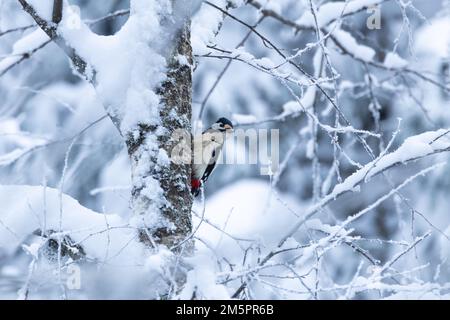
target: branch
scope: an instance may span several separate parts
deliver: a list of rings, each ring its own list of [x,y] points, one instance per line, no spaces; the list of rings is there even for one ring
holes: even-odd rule
[[[41,49],[45,47],[52,42],[52,39],[48,39],[50,40],[43,41],[39,44],[34,46],[27,51],[18,53],[14,52],[10,54],[10,57],[6,58],[0,62],[0,77],[4,75],[12,69],[24,61],[30,58],[36,52]],[[102,17],[92,20],[86,20],[85,23],[89,26],[91,26],[113,18],[127,15],[131,12],[127,9],[122,10],[118,10],[112,13]],[[36,23],[31,25],[10,29],[0,33],[0,37],[9,33],[20,31],[25,31],[31,28],[37,27]],[[11,58],[11,61],[6,61],[7,58]]]
[[[266,9],[265,6],[256,0],[247,0],[247,3],[259,10],[265,16],[269,16],[275,19],[288,26],[293,27],[296,31],[307,30],[315,30],[313,22],[310,25],[298,23],[285,18],[278,13],[270,9]],[[331,24],[342,18],[354,15],[363,11],[367,10],[370,6],[375,4],[363,4],[359,6],[349,7],[347,1],[343,1],[339,2],[329,2],[323,5],[318,9],[318,13],[320,14],[322,8],[328,5],[335,5],[340,2],[344,6],[344,10],[341,14],[340,10],[336,10],[336,17],[331,17],[324,22],[322,21],[323,26]],[[379,5],[392,0],[380,0],[376,1],[375,5]],[[311,15],[311,13],[307,11],[306,15]]]
[[[10,56],[11,60],[6,60],[6,58],[0,62],[0,78],[10,70],[24,61],[30,58],[34,53],[43,48],[50,43],[51,43],[51,39],[43,42],[26,52]]]
[[[437,137],[443,138],[443,133],[448,133],[448,130],[439,130],[432,132],[428,132],[408,138],[397,150],[382,157],[374,160],[355,172],[341,183],[335,186],[332,192],[327,195],[323,199],[308,210],[303,217],[280,242],[279,247],[299,229],[302,225],[322,208],[339,197],[346,193],[354,190],[361,184],[368,181],[369,179],[390,169],[398,165],[418,160],[430,155],[443,152],[450,151],[450,141],[438,145],[434,145]],[[428,145],[427,149],[424,148]]]
[[[39,16],[34,8],[25,0],[18,0],[19,2],[22,6],[24,10],[25,11],[35,20],[38,25],[52,40],[56,38],[57,36],[56,31],[56,27],[52,26],[49,25],[47,21]]]
[[[54,0],[53,11],[52,18],[52,22],[56,24],[58,24],[60,23],[62,19],[63,9],[63,1],[61,0]]]
[[[33,152],[44,149],[53,145],[62,143],[66,143],[71,141],[79,137],[95,125],[108,117],[106,114],[91,123],[75,134],[73,136],[56,140],[50,141],[43,143],[40,142],[26,148],[20,149],[16,149],[6,154],[0,156],[0,167],[9,165],[13,164],[20,159]]]
[[[320,201],[309,208],[298,222],[293,226],[289,232],[284,235],[277,246],[278,249],[283,246],[286,241],[296,233],[301,226],[312,217],[331,202],[345,194],[353,191],[361,184],[368,181],[369,179],[390,169],[398,165],[409,163],[428,156],[443,152],[450,151],[450,140],[444,142],[439,140],[446,136],[450,131],[441,129],[437,131],[428,132],[408,138],[397,150],[372,161],[360,169],[356,171],[341,183],[335,186],[332,192],[331,192]],[[262,265],[266,264],[274,255],[276,251],[272,250],[258,263]],[[247,285],[245,281],[233,295],[232,298],[237,298]],[[397,190],[389,193],[394,194]]]
[[[104,252],[108,249],[106,244],[110,243],[111,254],[120,254],[122,248],[133,235],[129,233],[127,224],[118,215],[108,214],[108,224],[105,223],[105,214],[96,212],[80,205],[78,201],[65,194],[60,195],[57,189],[42,186],[6,185],[0,187],[0,198],[5,205],[0,213],[0,247],[9,250],[14,250],[31,234],[43,237],[47,241],[47,245],[55,252],[59,245],[58,239],[62,240],[61,245],[62,253],[76,260],[84,256],[101,261],[105,258]],[[64,219],[61,231],[59,233],[59,210],[61,205],[64,209]],[[14,204],[20,201],[25,201],[28,205],[18,207]],[[6,198],[12,200],[6,205]],[[135,240],[131,245],[139,245]],[[110,242],[107,234],[111,234]],[[23,221],[28,221],[24,225]]]
[[[118,10],[114,12],[98,18],[91,20],[84,20],[85,23],[90,26],[97,24],[104,21],[118,17],[129,15],[130,11],[129,9],[125,9],[121,10]],[[28,25],[20,27],[17,27],[5,30],[0,32],[0,37],[14,32],[25,31],[31,28],[33,28],[37,26],[37,24],[33,23]]]
[[[253,27],[241,19],[231,14],[225,10],[210,2],[206,0],[205,3],[214,8],[220,11],[235,21],[249,29],[257,36],[262,40],[264,44],[275,50],[278,55],[282,57],[285,61],[296,69],[302,74],[307,77],[311,84],[315,86],[324,96],[328,100],[332,106],[336,111],[339,118],[343,120],[346,126],[351,126],[351,123],[333,98],[327,93],[324,87],[319,84],[317,79],[316,79],[311,75],[307,72],[298,64],[289,59],[273,42],[263,35]],[[370,148],[365,140],[358,134],[354,133],[356,139],[360,142],[363,147],[372,158],[374,158],[373,152]]]
[[[25,0],[18,0],[22,6],[25,11],[35,20],[38,25],[49,37],[52,40],[62,49],[71,60],[77,72],[93,83],[94,76],[87,74],[87,64],[84,59],[79,56],[74,49],[67,45],[65,41],[58,35],[57,30],[57,25],[49,24],[46,20],[39,16],[35,9]],[[53,17],[57,22],[61,15],[62,19],[62,6],[60,9],[60,4],[61,0],[55,0],[54,4],[53,13]]]
[[[17,27],[5,30],[5,31],[0,32],[0,37],[10,33],[21,31],[25,31],[36,26],[35,24],[31,24],[29,25],[24,26],[20,27]]]
[[[407,248],[393,257],[391,260],[384,264],[382,268],[379,270],[379,274],[381,274],[387,270],[396,262],[403,256],[406,254],[418,245],[418,244],[431,235],[431,232],[427,232],[426,234],[420,237],[417,237],[413,243]]]
[[[366,63],[370,64],[371,66],[393,72],[404,72],[409,73],[423,80],[433,84],[442,89],[450,93],[450,88],[431,78],[424,75],[418,71],[407,67],[403,68],[390,68],[381,63],[374,61],[366,61],[354,55],[351,51],[347,50],[343,44],[337,39],[337,37],[330,33],[329,36],[340,50],[341,50],[343,54],[349,55],[350,57],[359,62]],[[282,16],[273,10],[263,9],[264,6],[255,0],[248,0],[248,3],[260,10],[265,16],[269,16],[275,19],[281,23],[285,25],[293,28],[297,31],[302,30],[315,30],[312,25],[309,27],[287,19]],[[368,8],[366,6],[359,9],[360,10],[346,12],[342,14],[342,18],[362,11]],[[336,19],[331,19],[326,25],[330,24],[336,21]],[[378,3],[380,4],[391,0],[385,0]],[[321,28],[325,28],[325,25],[321,27]],[[325,30],[321,30],[326,33]]]

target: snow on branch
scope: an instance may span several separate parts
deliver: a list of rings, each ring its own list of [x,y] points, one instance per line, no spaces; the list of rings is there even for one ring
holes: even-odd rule
[[[341,183],[336,185],[332,191],[315,204],[308,208],[302,216],[280,240],[276,248],[269,252],[258,264],[259,267],[268,264],[282,246],[308,221],[316,214],[322,210],[330,203],[346,193],[358,191],[359,185],[367,181],[371,178],[393,167],[423,158],[427,156],[443,152],[450,151],[450,140],[448,136],[450,130],[440,130],[427,132],[407,138],[401,146],[396,150],[390,153],[380,156],[356,171],[348,177]],[[382,202],[399,191],[400,189],[419,177],[441,165],[439,164],[426,169],[412,176],[404,182],[376,201],[365,209],[352,216],[338,228],[338,231],[321,240],[322,243],[328,242],[335,236],[342,236],[342,231],[346,237],[344,227],[357,218],[378,206]],[[237,298],[247,285],[244,281],[232,296],[233,298]]]
[[[346,52],[351,53],[352,56],[365,62],[372,62],[376,52],[371,48],[360,44],[355,40],[351,34],[345,31],[338,29],[333,32],[331,38]]]
[[[211,7],[203,4],[203,0],[194,1],[194,7],[197,1],[201,6],[192,19],[192,45],[193,49],[196,54],[207,54],[209,50],[207,47],[219,32],[222,26],[225,15]],[[222,7],[225,7],[226,9],[240,7],[244,1],[238,0],[216,0],[215,4]],[[193,8],[196,12],[197,11],[195,7]]]
[[[71,60],[75,69],[82,75],[92,80],[92,75],[86,74],[88,65],[78,54],[75,50],[68,45],[63,38],[61,38],[57,31],[58,24],[54,22],[50,22],[43,18],[33,6],[26,0],[18,0],[22,6],[25,11],[33,18],[41,29],[46,33],[48,37],[56,43],[68,56]],[[62,4],[60,0],[55,0],[54,5],[54,10],[53,14],[55,19],[60,20],[61,13],[62,9]]]
[[[31,24],[26,26],[9,29],[0,33],[0,37],[13,32],[24,31],[29,29],[38,27],[38,29],[18,40],[13,47],[12,52],[5,56],[0,62],[0,77],[7,73],[10,70],[24,61],[30,58],[36,52],[45,47],[53,40],[35,24]],[[122,10],[118,10],[114,12],[96,19],[90,20],[86,20],[85,22],[88,26],[92,26],[104,21],[123,16],[129,15],[130,11],[127,9]]]
[[[40,29],[38,29],[33,32],[18,40],[13,46],[12,52],[7,56],[0,61],[0,77],[2,76],[16,65],[27,59],[31,57],[31,55],[51,42],[47,35]]]
[[[371,6],[389,1],[390,0],[379,1],[373,0],[355,0],[348,2],[328,2],[320,7],[317,16],[322,16],[324,23],[319,23],[319,27],[326,36],[324,39],[329,37],[333,42],[341,51],[341,53],[349,56],[357,61],[368,64],[374,67],[394,72],[402,72],[410,74],[427,82],[431,83],[445,91],[450,93],[450,87],[438,80],[434,79],[423,72],[418,71],[407,66],[405,60],[393,51],[387,54],[384,62],[374,61],[375,53],[373,49],[367,46],[359,44],[350,33],[342,30],[338,28],[340,19],[354,14],[366,9]],[[310,12],[305,12],[300,19],[296,21],[290,20],[273,10],[264,8],[262,4],[256,0],[252,0],[248,3],[259,9],[263,9],[262,12],[265,16],[270,16],[285,25],[293,28],[296,30],[310,29],[315,30],[314,15]],[[336,12],[331,11],[332,6],[337,6]],[[310,45],[305,48],[309,50],[315,45]],[[300,51],[295,57],[306,49]],[[286,60],[290,63],[292,61]]]
[[[64,237],[70,237],[74,246],[79,246],[89,258],[96,260],[104,260],[106,256],[121,259],[127,257],[131,259],[142,249],[142,245],[135,238],[134,228],[130,227],[120,216],[113,214],[104,214],[95,212],[82,206],[78,201],[67,195],[63,194],[61,200],[59,190],[47,187],[35,186],[0,185],[0,201],[2,205],[0,212],[0,247],[8,252],[12,252],[23,243],[25,239],[34,233],[46,235],[51,238]],[[57,234],[61,223],[61,234]],[[62,212],[62,218],[60,221],[60,212]]]
[[[333,190],[320,201],[307,210],[300,221],[284,236],[280,242],[280,246],[299,229],[302,225],[322,208],[337,198],[348,192],[356,191],[355,189],[361,184],[368,181],[373,177],[395,166],[417,160],[433,154],[450,151],[450,140],[448,136],[449,130],[442,129],[440,130],[427,132],[407,138],[401,146],[396,150],[380,157],[370,162],[360,169],[356,171],[341,183],[336,185]]]
[[[377,5],[390,0],[353,0],[351,1],[346,1],[328,2],[324,4],[318,8],[317,17],[318,22],[320,28],[322,28],[337,20],[338,20],[342,17],[349,16],[367,9],[368,8]],[[299,28],[314,28],[315,24],[313,15],[310,11],[306,11],[296,22]],[[252,0],[251,2],[256,2]]]

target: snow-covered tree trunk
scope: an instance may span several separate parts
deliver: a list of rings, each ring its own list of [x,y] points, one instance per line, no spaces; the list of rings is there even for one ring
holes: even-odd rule
[[[147,244],[165,244],[170,248],[191,233],[191,208],[193,200],[190,191],[191,168],[189,163],[175,163],[170,160],[171,151],[178,142],[173,135],[176,131],[190,132],[191,125],[192,51],[190,44],[190,3],[180,0],[130,0],[130,17],[121,30],[112,36],[102,37],[92,32],[67,2],[60,0],[46,1],[18,0],[26,12],[31,15],[39,26],[70,58],[74,69],[94,85],[107,113],[125,139],[131,162],[132,189],[131,202],[133,213],[131,224],[141,229],[140,239]],[[80,22],[74,25],[73,20]]]
[[[191,164],[166,161],[172,150],[180,141],[177,141],[175,132],[182,131],[190,133],[192,77],[191,71],[192,59],[192,51],[190,43],[190,20],[186,18],[180,22],[176,20],[169,22],[165,27],[171,30],[167,33],[177,30],[170,41],[171,46],[167,58],[167,78],[156,91],[160,97],[160,126],[155,126],[143,122],[139,124],[139,132],[137,137],[132,134],[128,135],[126,141],[132,165],[132,205],[135,216],[146,216],[148,212],[159,212],[161,220],[149,223],[152,227],[146,232],[141,233],[142,241],[154,241],[148,236],[155,236],[154,242],[165,244],[169,247],[184,239],[191,231],[191,209],[193,201],[190,190]],[[147,141],[156,139],[159,152],[154,152],[148,149]],[[155,180],[162,190],[156,198],[153,190]],[[180,6],[181,11],[185,9]]]

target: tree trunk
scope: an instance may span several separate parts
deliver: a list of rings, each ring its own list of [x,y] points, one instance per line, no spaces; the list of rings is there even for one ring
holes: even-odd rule
[[[183,12],[181,25],[177,17],[173,20],[167,17],[165,26],[173,36],[173,47],[168,49],[166,56],[167,64],[167,78],[156,91],[161,98],[160,113],[161,126],[155,126],[140,124],[138,137],[128,135],[126,142],[131,160],[132,172],[132,196],[131,203],[135,217],[141,217],[148,227],[140,233],[141,240],[147,243],[159,243],[171,247],[183,240],[190,234],[192,229],[191,216],[191,209],[193,201],[190,188],[191,174],[191,163],[166,162],[173,149],[179,142],[176,138],[175,132],[190,132],[192,107],[191,103],[192,91],[192,49],[190,43],[190,21],[188,12]],[[150,139],[158,144],[160,150],[149,150],[146,142]],[[175,28],[180,29],[173,34]],[[149,189],[152,196],[149,196]]]

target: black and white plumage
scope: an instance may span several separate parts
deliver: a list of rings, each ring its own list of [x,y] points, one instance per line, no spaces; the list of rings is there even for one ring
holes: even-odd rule
[[[222,117],[215,122],[211,127],[204,131],[201,135],[194,137],[194,149],[193,169],[191,182],[192,192],[194,196],[198,195],[201,187],[207,180],[214,169],[227,135],[233,131],[233,125],[231,121]]]

